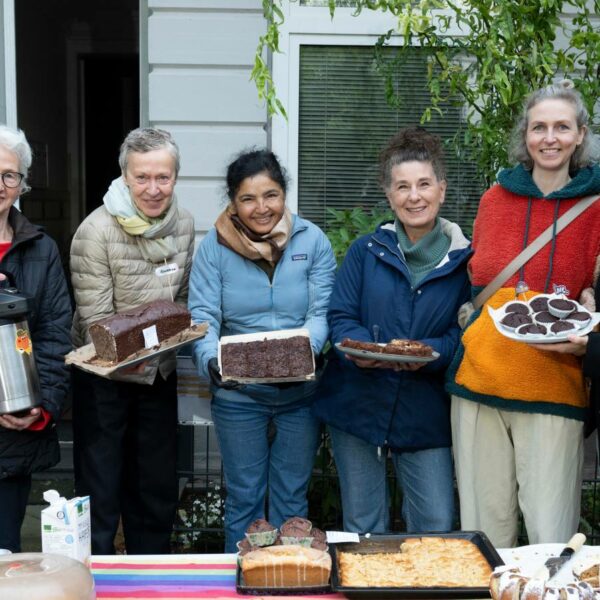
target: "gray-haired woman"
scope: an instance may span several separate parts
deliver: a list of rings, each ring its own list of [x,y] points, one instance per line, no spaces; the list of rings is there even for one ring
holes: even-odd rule
[[[0,124],[0,263],[1,279],[12,279],[17,288],[32,298],[32,308],[28,321],[31,336],[29,350],[33,351],[41,385],[42,404],[20,415],[10,414],[0,415],[0,547],[16,552],[20,551],[20,530],[24,516],[31,483],[31,474],[53,466],[59,459],[59,449],[55,426],[61,414],[69,379],[63,356],[71,349],[69,330],[71,319],[71,307],[65,278],[56,244],[39,227],[32,224],[13,206],[19,196],[28,190],[27,175],[32,159],[30,146],[22,132]]]
[[[152,361],[110,380],[73,370],[74,398],[73,405],[76,491],[91,496],[92,528],[92,551],[96,554],[114,553],[114,537],[121,517],[127,553],[166,553],[170,551],[170,537],[177,501],[177,490],[175,469],[177,398],[174,354],[166,354],[158,362]],[[179,168],[179,150],[170,134],[159,129],[141,128],[129,133],[122,144],[119,159],[122,175],[111,184],[101,206],[86,218],[76,232],[71,249],[71,267],[76,306],[72,335],[75,347],[89,343],[88,327],[93,321],[161,298],[186,304],[194,241],[194,228],[192,216],[178,205],[174,192]]]

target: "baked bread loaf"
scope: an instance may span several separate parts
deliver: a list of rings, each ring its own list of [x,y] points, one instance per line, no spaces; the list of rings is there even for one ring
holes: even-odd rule
[[[145,343],[143,331],[150,327],[155,326],[159,343],[170,337],[191,326],[191,316],[188,310],[183,306],[170,301],[158,300],[102,319],[90,325],[89,332],[97,355],[100,359],[112,362],[120,362],[129,356],[145,348]]]
[[[327,552],[298,545],[278,545],[258,549],[250,552],[241,557],[240,561],[245,586],[270,588],[293,587],[327,586],[331,571],[331,557]]]
[[[353,587],[487,587],[492,570],[489,564],[478,548],[469,540],[452,538],[425,537],[421,538],[408,538],[400,547],[401,552],[372,553],[338,552],[338,564],[342,586]]]

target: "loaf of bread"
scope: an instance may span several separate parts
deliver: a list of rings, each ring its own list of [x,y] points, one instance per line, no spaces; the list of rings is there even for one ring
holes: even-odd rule
[[[156,335],[159,343],[185,329],[189,328],[191,324],[191,315],[185,307],[170,301],[158,300],[140,306],[127,311],[104,318],[90,325],[89,332],[97,355],[100,359],[112,362],[120,362],[131,355],[145,348],[144,329],[156,326]]]
[[[252,587],[278,588],[324,586],[328,584],[331,571],[331,557],[327,552],[298,545],[280,545],[261,548],[250,552],[241,558],[241,567],[245,586]]]

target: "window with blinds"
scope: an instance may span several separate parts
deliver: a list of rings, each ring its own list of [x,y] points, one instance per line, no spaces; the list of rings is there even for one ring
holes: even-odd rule
[[[330,217],[326,208],[349,209],[359,206],[384,208],[388,203],[377,181],[379,152],[398,129],[411,125],[418,125],[423,111],[428,105],[428,92],[426,84],[426,49],[412,48],[394,68],[394,87],[401,100],[400,105],[394,109],[386,100],[384,77],[376,70],[373,48],[357,46],[324,46],[304,45],[300,53],[300,86],[298,200],[300,214],[326,230]],[[469,235],[483,186],[476,174],[475,166],[453,142],[454,138],[461,139],[464,128],[461,105],[448,103],[442,116],[435,113],[425,128],[441,136],[446,143],[448,188],[441,216],[458,223]],[[396,52],[391,47],[383,51]]]

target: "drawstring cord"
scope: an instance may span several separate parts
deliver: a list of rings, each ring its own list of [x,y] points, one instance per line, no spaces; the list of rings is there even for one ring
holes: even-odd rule
[[[171,297],[171,301],[174,302],[173,288],[171,274],[170,270],[167,270],[167,280]],[[165,256],[164,261],[165,266],[167,266],[167,261]]]

